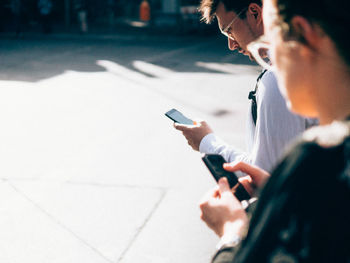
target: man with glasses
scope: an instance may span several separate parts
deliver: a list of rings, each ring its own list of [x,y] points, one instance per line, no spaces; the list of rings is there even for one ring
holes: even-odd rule
[[[287,108],[286,103],[279,90],[277,84],[274,74],[268,70],[264,70],[258,78],[256,86],[249,94],[249,99],[251,99],[251,111],[248,118],[248,152],[241,151],[227,144],[214,134],[212,130],[205,121],[201,122],[193,126],[178,124],[174,124],[175,128],[181,131],[192,148],[203,153],[212,154],[214,153],[222,155],[227,162],[238,161],[242,161],[259,166],[265,170],[270,171],[281,156],[286,145],[299,134],[309,127],[315,124],[315,120],[310,120],[291,113]],[[216,16],[220,30],[228,39],[228,45],[230,50],[236,50],[254,60],[247,48],[248,44],[263,35],[262,7],[260,0],[202,0],[200,7],[203,19],[207,23],[211,23]]]

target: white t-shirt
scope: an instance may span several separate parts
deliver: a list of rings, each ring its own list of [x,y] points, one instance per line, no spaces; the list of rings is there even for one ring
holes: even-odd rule
[[[247,139],[247,152],[240,151],[234,147],[227,144],[213,133],[206,135],[200,143],[199,149],[201,153],[212,154],[221,154],[227,162],[242,161],[255,165],[265,170],[270,172],[282,156],[286,146],[306,129],[316,124],[318,120],[305,118],[290,112],[287,107],[286,102],[278,88],[276,78],[272,72],[268,71],[263,76],[259,82],[256,96],[257,104],[257,116],[256,125],[254,124],[250,109],[247,124],[248,128]]]

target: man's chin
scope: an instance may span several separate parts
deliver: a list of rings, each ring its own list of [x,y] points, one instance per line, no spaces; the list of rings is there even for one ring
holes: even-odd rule
[[[255,60],[251,53],[247,51],[243,50],[239,53],[241,53],[246,56],[248,56],[250,60],[255,62]]]

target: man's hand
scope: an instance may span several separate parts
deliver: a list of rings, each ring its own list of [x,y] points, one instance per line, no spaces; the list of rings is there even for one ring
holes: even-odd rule
[[[268,179],[270,176],[270,174],[264,170],[256,166],[252,165],[242,162],[231,162],[233,163],[228,163],[224,164],[224,169],[231,172],[241,171],[247,174],[249,176],[246,176],[239,178],[239,181],[244,187],[251,196],[255,195],[257,189],[262,187]]]
[[[194,150],[199,151],[199,146],[202,139],[208,134],[212,133],[213,131],[205,121],[200,121],[202,122],[197,122],[196,125],[183,125],[185,124],[174,123],[174,127],[178,130],[182,131],[183,134],[187,140],[188,143]]]
[[[248,223],[247,216],[240,202],[233,194],[226,178],[221,178],[218,183],[218,188],[211,191],[204,197],[200,204],[201,214],[201,219],[221,238],[224,234],[235,235],[241,235],[243,231],[246,227]]]

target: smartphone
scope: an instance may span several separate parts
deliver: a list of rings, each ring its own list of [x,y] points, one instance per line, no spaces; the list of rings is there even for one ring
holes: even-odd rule
[[[202,159],[216,181],[218,181],[222,177],[226,177],[228,180],[229,184],[231,188],[236,187],[235,195],[237,199],[241,201],[250,199],[250,196],[243,186],[243,185],[239,183],[238,178],[235,173],[224,170],[223,165],[226,162],[222,156],[217,154],[206,154]]]
[[[172,109],[165,113],[166,116],[175,122],[182,124],[193,125],[194,125],[194,121],[186,117],[180,112],[175,109]]]

